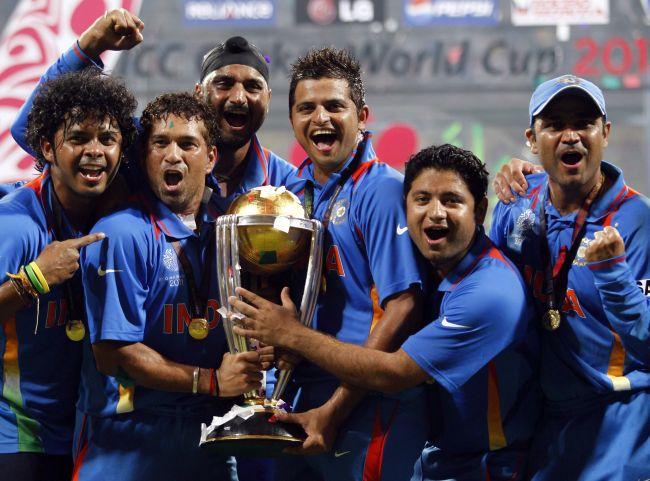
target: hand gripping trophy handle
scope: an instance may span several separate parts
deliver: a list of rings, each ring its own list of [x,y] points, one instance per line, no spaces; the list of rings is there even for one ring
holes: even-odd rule
[[[322,251],[322,244],[323,230],[320,221],[312,220],[315,224],[314,233],[311,238],[310,251],[306,275],[306,282],[300,306],[300,322],[304,325],[309,327],[313,318],[321,283],[321,273],[323,260]],[[293,373],[293,369],[279,370],[276,375],[276,384],[271,399],[276,402],[279,401],[287,386]]]

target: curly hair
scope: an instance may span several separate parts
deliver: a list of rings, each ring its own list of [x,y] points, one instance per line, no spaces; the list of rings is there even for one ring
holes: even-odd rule
[[[404,183],[404,197],[408,194],[414,181],[424,169],[436,169],[456,172],[463,180],[468,187],[476,203],[482,200],[487,194],[487,190],[489,173],[486,169],[484,163],[470,151],[448,144],[437,146],[430,146],[413,155],[406,164]]]
[[[295,100],[295,90],[300,80],[314,80],[325,78],[346,80],[350,91],[350,98],[354,103],[358,112],[365,106],[365,89],[362,81],[360,64],[349,51],[332,47],[325,47],[318,49],[313,49],[303,56],[298,58],[291,66],[289,98],[289,110],[293,107]]]
[[[121,151],[126,152],[136,139],[136,131],[133,116],[138,103],[133,95],[119,79],[103,74],[98,68],[92,67],[79,72],[67,73],[49,80],[40,86],[28,116],[26,139],[28,144],[37,155],[35,167],[38,171],[42,171],[46,162],[41,151],[41,140],[47,140],[54,145],[55,135],[60,129],[66,130],[69,126],[80,123],[87,119],[104,120],[107,116],[118,124],[122,138]]]
[[[140,122],[144,132],[142,140],[146,143],[157,120],[166,120],[170,114],[189,120],[202,120],[204,124],[203,136],[208,146],[212,146],[216,144],[218,139],[218,124],[216,111],[205,102],[196,98],[191,94],[187,92],[163,93],[147,104],[141,116]]]

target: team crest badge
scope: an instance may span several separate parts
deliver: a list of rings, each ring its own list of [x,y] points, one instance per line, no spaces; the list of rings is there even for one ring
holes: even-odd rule
[[[520,248],[526,236],[526,232],[532,229],[534,225],[536,217],[535,213],[531,209],[527,209],[521,213],[515,224],[514,230],[512,236],[515,247]]]
[[[165,268],[171,271],[178,271],[178,262],[176,254],[172,248],[167,248],[163,256],[163,261]]]
[[[336,225],[343,223],[347,217],[347,213],[349,209],[349,199],[342,199],[337,201],[334,205],[332,209],[331,217],[330,221]]]
[[[564,75],[558,79],[558,82],[561,83],[569,85],[577,85],[581,83],[581,80],[577,77],[573,75]]]

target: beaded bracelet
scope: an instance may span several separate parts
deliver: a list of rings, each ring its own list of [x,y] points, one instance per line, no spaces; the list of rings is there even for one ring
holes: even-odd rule
[[[10,279],[14,288],[22,299],[27,305],[38,298],[39,292],[35,289],[22,266],[21,269],[15,274],[7,272],[6,274]]]

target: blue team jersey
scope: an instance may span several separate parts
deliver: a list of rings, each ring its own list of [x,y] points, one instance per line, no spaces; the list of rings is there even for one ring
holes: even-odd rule
[[[91,231],[106,233],[106,238],[88,248],[80,260],[87,294],[87,312],[91,342],[112,341],[141,342],[174,362],[210,368],[218,368],[226,348],[225,336],[217,309],[217,287],[210,273],[214,260],[211,253],[212,242],[207,237],[212,226],[205,224],[200,236],[188,228],[166,206],[149,194],[144,193],[135,197],[130,204],[100,220]],[[92,366],[84,366],[82,377],[81,410],[92,415],[105,416],[138,410],[191,413],[193,409],[201,410],[216,400],[208,396],[154,390],[139,386],[121,385],[115,378],[102,375]],[[207,318],[210,330],[206,339],[196,340],[189,335],[188,327],[192,317],[187,277],[172,245],[172,241],[179,241],[191,264],[194,277],[201,294],[207,301]]]
[[[481,228],[476,241],[468,253],[441,282],[431,300],[429,319],[430,323],[403,344],[402,349],[428,374],[436,381],[434,411],[438,424],[433,442],[436,448],[448,453],[485,453],[518,444],[525,445],[531,438],[539,416],[541,399],[537,376],[539,349],[532,302],[527,296],[525,284],[514,266],[491,243]]]
[[[375,323],[380,322],[384,302],[390,297],[406,290],[413,285],[421,285],[421,273],[419,264],[406,228],[406,218],[402,198],[403,176],[387,165],[379,162],[369,139],[357,169],[345,183],[334,203],[324,239],[324,263],[323,267],[324,285],[321,291],[312,325],[318,330],[329,334],[344,342],[363,345]],[[314,180],[312,163],[308,158],[298,170],[297,178],[314,183],[313,217],[322,220],[340,177],[340,173],[332,173],[325,185],[320,185]],[[297,379],[306,382],[331,379],[330,375],[308,363],[302,363],[297,370]],[[353,154],[344,167],[352,161]]]
[[[595,200],[586,219],[586,233],[569,272],[567,293],[562,307],[563,319],[558,331],[545,333],[543,337],[543,362],[541,370],[542,386],[547,397],[552,403],[571,405],[616,391],[633,391],[650,388],[650,316],[648,312],[648,288],[650,281],[650,266],[648,254],[648,240],[650,236],[650,206],[647,199],[626,186],[621,170],[603,161],[601,168],[611,183],[610,187]],[[547,217],[549,250],[554,264],[561,250],[569,249],[576,213],[561,216],[548,200],[548,178],[546,174],[536,174],[528,177],[529,193],[509,205],[498,204],[494,211],[491,236],[495,243],[502,247],[523,273],[526,281],[542,310],[545,302],[542,289],[544,267],[541,255],[539,216],[540,204],[544,202]],[[583,258],[586,245],[596,232],[609,225],[614,226],[625,241],[625,256],[589,264]]]
[[[25,451],[52,454],[69,454],[71,450],[81,361],[81,343],[68,340],[65,331],[67,319],[67,300],[62,286],[54,286],[49,294],[41,295],[37,318],[37,303],[17,311],[15,315],[2,323],[0,334],[0,364],[2,369],[0,407],[0,453],[12,453]],[[15,273],[24,265],[36,259],[43,249],[54,240],[51,198],[53,186],[47,167],[44,173],[26,185],[3,198],[0,204],[0,284],[8,281],[7,272]],[[81,235],[72,229],[62,212],[62,230],[67,239]]]
[[[17,181],[19,182],[12,183],[0,184],[0,199],[1,199],[8,194],[9,194],[26,183],[22,181]]]

